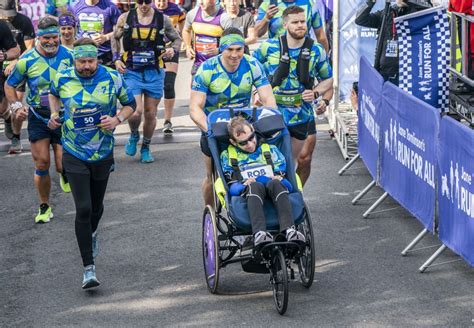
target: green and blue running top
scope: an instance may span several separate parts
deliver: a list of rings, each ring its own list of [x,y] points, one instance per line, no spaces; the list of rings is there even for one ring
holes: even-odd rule
[[[270,19],[269,24],[268,32],[269,38],[274,38],[283,35],[286,31],[283,25],[283,20],[282,16],[283,12],[287,7],[292,6],[297,6],[304,9],[305,14],[306,18],[308,31],[309,35],[312,35],[311,29],[318,29],[322,27],[322,20],[320,14],[314,1],[310,0],[297,0],[289,2],[283,1],[278,1],[277,4],[279,11]],[[272,1],[270,0],[264,0],[261,4],[258,10],[256,22],[262,21]]]
[[[301,48],[293,49],[289,48],[290,66],[289,76],[283,80],[280,86],[276,86],[273,91],[279,108],[282,113],[286,124],[290,126],[302,124],[314,119],[313,103],[303,102],[301,94],[304,90],[304,87],[298,79],[297,70],[297,64]],[[280,38],[266,40],[252,55],[263,65],[265,72],[268,76],[273,76],[280,63]],[[310,53],[309,72],[310,76],[320,81],[327,79],[332,77],[332,69],[327,55],[321,44],[314,42]]]
[[[254,166],[261,165],[267,165],[265,157],[263,154],[262,146],[258,146],[254,153],[248,153],[242,150],[238,147],[235,147],[237,155],[237,164],[242,172],[243,171],[247,170]],[[286,174],[286,161],[284,155],[280,151],[275,145],[269,145],[272,158],[273,168],[274,173],[282,174]],[[231,181],[232,174],[234,170],[229,160],[229,152],[226,148],[220,155],[220,159],[222,166],[222,168],[227,180]]]
[[[88,162],[100,161],[110,155],[113,150],[114,142],[113,132],[100,128],[100,118],[105,115],[115,116],[117,111],[117,99],[124,106],[129,105],[134,102],[133,94],[126,86],[121,75],[116,71],[100,64],[93,77],[85,78],[79,76],[74,68],[67,69],[58,74],[51,86],[51,94],[59,98],[64,106],[64,119],[62,127],[62,142],[64,150],[79,159]]]
[[[202,92],[206,94],[206,101],[204,110],[207,115],[215,109],[232,107],[239,108],[248,107],[251,101],[252,87],[258,88],[270,84],[260,63],[254,58],[244,55],[237,70],[233,73],[226,70],[221,61],[221,54],[207,60],[200,66],[194,78],[192,85],[192,90]]]
[[[73,56],[71,51],[60,45],[57,54],[51,57],[46,57],[42,55],[34,48],[22,55],[19,59],[13,71],[10,75],[7,80],[8,85],[15,88],[20,85],[23,81],[26,81],[28,88],[27,103],[34,108],[48,108],[47,103],[47,98],[51,84],[58,72],[73,66]]]

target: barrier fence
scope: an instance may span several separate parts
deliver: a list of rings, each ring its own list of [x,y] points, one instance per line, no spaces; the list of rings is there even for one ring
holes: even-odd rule
[[[448,116],[441,117],[440,111],[389,82],[384,83],[382,77],[363,56],[360,62],[361,71],[359,81],[359,155],[373,178],[369,189],[377,183],[385,192],[364,215],[366,217],[389,195],[421,222],[424,229],[401,254],[405,255],[429,232],[436,234],[443,244],[427,262],[419,269],[422,273],[448,247],[463,258],[469,265],[474,266],[474,131]]]

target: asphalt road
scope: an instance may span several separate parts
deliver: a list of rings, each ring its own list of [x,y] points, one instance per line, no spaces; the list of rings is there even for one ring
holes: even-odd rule
[[[313,167],[313,175],[305,191],[305,198],[313,215],[317,252],[317,272],[313,288],[306,290],[296,282],[290,283],[290,300],[288,312],[284,317],[278,315],[273,306],[268,276],[243,273],[237,263],[222,270],[221,295],[212,295],[207,292],[203,276],[200,233],[202,206],[199,192],[203,169],[197,142],[153,146],[156,163],[144,165],[124,156],[122,146],[116,149],[116,171],[111,178],[105,202],[105,212],[99,230],[101,252],[96,262],[98,275],[103,284],[96,291],[86,292],[80,289],[82,268],[74,233],[74,206],[70,195],[61,193],[55,175],[52,193],[52,201],[55,217],[49,224],[33,225],[33,219],[37,206],[36,195],[32,187],[33,168],[29,154],[1,157],[0,162],[2,192],[0,245],[1,249],[0,290],[1,327],[104,326],[108,327],[217,326],[404,326],[447,326],[466,327],[472,325],[474,302],[472,294],[474,271],[461,261],[433,268],[421,275],[416,269],[430,254],[425,250],[402,259],[400,252],[422,227],[402,209],[377,214],[369,219],[361,218],[367,205],[351,206],[350,199],[370,180],[364,169],[340,178],[336,170],[344,164],[335,143],[324,134],[320,139]],[[428,237],[423,244],[436,244],[435,237]],[[449,260],[457,258],[448,252],[442,259]]]
[[[100,252],[96,262],[98,278],[103,282],[97,290],[85,292],[81,289],[82,267],[74,232],[74,207],[71,195],[60,192],[57,175],[53,175],[52,204],[55,216],[49,224],[35,225],[33,219],[38,206],[36,193],[32,186],[33,165],[29,152],[14,157],[0,153],[1,218],[0,241],[0,327],[169,327],[173,326],[326,327],[354,326],[359,327],[474,327],[474,270],[462,261],[431,268],[424,274],[418,273],[418,268],[431,254],[433,249],[416,252],[404,258],[399,253],[423,227],[403,209],[378,213],[366,220],[361,217],[371,201],[364,201],[354,207],[349,202],[369,181],[369,175],[364,169],[351,171],[343,177],[336,175],[344,163],[336,144],[325,131],[321,131],[313,164],[313,172],[305,191],[305,198],[312,213],[316,239],[316,273],[314,286],[308,291],[296,281],[291,283],[289,307],[285,316],[278,315],[274,308],[268,276],[244,273],[237,263],[221,271],[220,296],[207,293],[203,274],[201,246],[201,218],[203,209],[200,193],[200,183],[204,172],[196,132],[186,121],[186,92],[180,89],[177,114],[184,120],[175,137],[153,145],[156,162],[146,166],[124,156],[122,145],[115,148],[116,170],[111,177],[105,201],[105,212],[99,228]],[[437,245],[438,241],[432,236],[427,236],[421,246]],[[448,251],[442,257],[442,261],[454,260],[458,257]],[[397,205],[388,199],[381,208],[389,208]],[[381,190],[373,190],[368,197],[380,196]],[[185,64],[182,72],[187,73]]]

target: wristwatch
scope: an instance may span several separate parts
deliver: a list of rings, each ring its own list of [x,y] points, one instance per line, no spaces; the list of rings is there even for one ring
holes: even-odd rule
[[[320,95],[318,91],[314,91],[314,98],[317,99],[321,96]]]
[[[326,104],[324,105],[329,106],[330,101],[328,100],[323,98],[322,101]]]
[[[120,123],[123,123],[125,121],[125,117],[121,114],[117,115],[116,116]]]

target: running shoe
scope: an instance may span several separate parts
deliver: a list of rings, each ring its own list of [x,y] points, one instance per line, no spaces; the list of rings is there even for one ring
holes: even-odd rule
[[[273,238],[271,234],[267,232],[263,231],[258,231],[254,236],[254,246],[260,245],[263,244],[267,244],[273,242]]]
[[[71,188],[69,182],[67,182],[65,178],[61,173],[60,176],[60,186],[64,193],[69,193],[71,192]]]
[[[292,242],[299,242],[304,243],[306,242],[305,237],[302,233],[298,231],[292,226],[286,230],[286,237],[287,241]]]
[[[142,148],[140,152],[141,154],[141,163],[150,163],[154,162],[154,157],[152,156],[149,148]]]
[[[45,223],[49,222],[52,217],[53,219],[53,215],[51,207],[48,204],[44,203],[40,205],[39,209],[38,214],[35,218],[35,223]]]
[[[4,133],[6,137],[10,140],[13,139],[13,131],[11,118],[9,122],[8,123],[5,119],[4,124]]]
[[[172,135],[174,131],[171,121],[166,120],[164,123],[163,131],[164,135],[170,136]]]
[[[18,138],[14,137],[11,140],[11,145],[8,152],[10,154],[17,154],[21,153],[23,148],[21,142],[22,141]]]
[[[137,144],[140,138],[136,136],[131,135],[129,138],[129,140],[125,147],[125,154],[129,156],[133,156],[136,154],[137,150]]]
[[[97,235],[97,231],[96,230],[93,234],[92,232],[92,248],[93,258],[95,259],[98,255],[99,251],[99,247]]]
[[[96,275],[95,265],[89,265],[84,268],[83,277],[82,288],[85,289],[96,287],[100,285],[100,283],[97,278]]]

